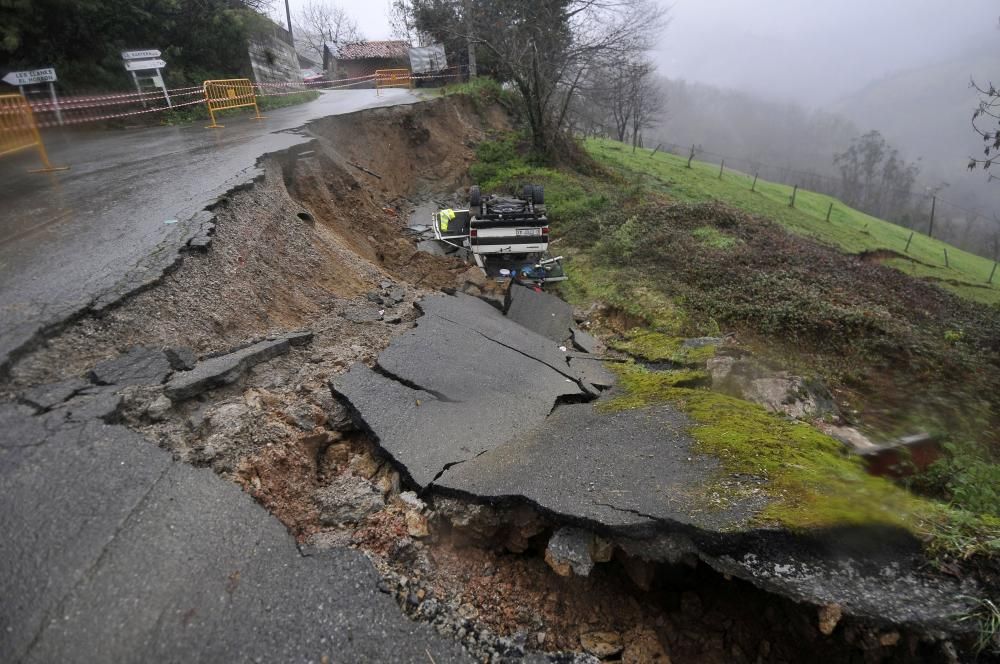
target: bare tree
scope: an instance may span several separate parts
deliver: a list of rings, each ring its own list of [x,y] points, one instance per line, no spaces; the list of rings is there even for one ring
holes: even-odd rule
[[[541,153],[550,153],[568,120],[570,109],[589,70],[600,65],[600,61],[648,51],[660,28],[665,25],[663,8],[653,0],[470,0],[466,2],[442,0],[411,0],[417,27],[420,31],[446,39],[455,35],[466,35],[468,20],[475,25],[476,42],[496,75],[513,86],[520,94],[523,112],[531,133],[534,148]]]
[[[971,157],[968,167],[971,171],[981,166],[985,169],[989,169],[1000,150],[1000,99],[1000,92],[991,83],[985,88],[972,81],[971,86],[975,88],[980,98],[979,105],[974,112],[971,121],[973,129],[984,140],[983,158]]]
[[[319,62],[323,59],[324,45],[328,44],[334,48],[349,43],[359,42],[365,40],[356,22],[344,9],[328,0],[310,0],[295,16],[295,24],[296,46],[303,51],[305,55]]]

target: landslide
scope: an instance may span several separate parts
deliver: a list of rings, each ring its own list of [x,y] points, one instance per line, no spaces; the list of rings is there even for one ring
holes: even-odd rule
[[[317,120],[306,128],[315,141],[306,147],[261,157],[264,175],[246,191],[231,192],[211,208],[216,220],[211,246],[204,254],[189,249],[181,263],[152,289],[135,294],[104,313],[84,317],[17,363],[11,372],[10,388],[66,379],[137,344],[165,347],[190,347],[197,355],[217,351],[281,330],[308,327],[326,312],[343,311],[352,303],[371,304],[364,295],[387,278],[431,290],[455,285],[456,277],[468,269],[463,263],[418,252],[412,240],[403,234],[410,206],[428,191],[452,191],[464,182],[473,146],[495,128],[506,128],[507,118],[499,109],[482,110],[463,97],[451,97],[430,103],[377,109]]]

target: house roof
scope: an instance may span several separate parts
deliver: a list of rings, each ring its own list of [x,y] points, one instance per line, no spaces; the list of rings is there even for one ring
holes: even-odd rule
[[[408,57],[410,45],[405,41],[391,41],[369,41],[343,45],[339,48],[338,59],[345,60],[383,59],[392,58],[404,58]]]

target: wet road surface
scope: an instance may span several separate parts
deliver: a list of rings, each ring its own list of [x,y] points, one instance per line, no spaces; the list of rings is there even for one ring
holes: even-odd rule
[[[385,90],[379,98],[373,90],[325,91],[315,102],[267,112],[266,120],[256,121],[249,112],[224,118],[225,129],[206,130],[202,121],[179,127],[158,127],[130,130],[46,132],[44,136],[52,164],[72,166],[70,171],[48,174],[28,174],[25,169],[38,167],[36,152],[28,150],[0,161],[0,181],[4,182],[0,219],[0,367],[6,367],[11,353],[32,339],[37,332],[97,303],[102,303],[156,277],[175,260],[177,250],[191,233],[189,219],[223,193],[254,176],[258,157],[308,140],[300,129],[310,120],[372,107],[414,102],[419,99],[407,90]]]

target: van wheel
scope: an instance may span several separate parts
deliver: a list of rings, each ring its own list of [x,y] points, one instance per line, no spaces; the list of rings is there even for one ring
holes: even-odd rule
[[[544,189],[543,185],[539,185],[535,184],[537,185],[533,185],[533,202],[538,205],[544,204]]]
[[[474,208],[481,206],[481,193],[480,189],[478,185],[474,185],[470,187],[469,192],[470,207]]]

